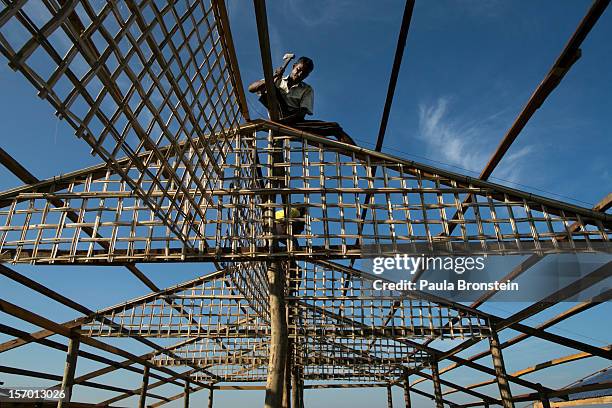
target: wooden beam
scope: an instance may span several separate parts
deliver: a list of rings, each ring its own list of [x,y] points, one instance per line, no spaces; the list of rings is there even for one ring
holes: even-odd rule
[[[292,348],[293,344],[290,338],[287,342],[287,357],[285,363],[285,374],[283,391],[282,406],[284,408],[291,408],[292,406],[291,392],[293,375],[292,374],[293,367],[292,366]],[[289,309],[285,307],[287,326],[288,328],[290,324],[289,317]]]
[[[214,389],[215,388],[212,388],[209,390],[208,407],[209,408],[213,408]]]
[[[389,80],[385,102],[375,146],[375,150],[380,152],[382,148],[395,91],[396,86],[402,61],[408,33],[415,3],[415,0],[406,0],[396,47],[391,73]],[[368,206],[362,210],[361,219],[364,220],[367,214]],[[371,193],[367,193],[363,202],[366,203],[370,202]],[[372,167],[372,177],[376,176],[377,167]],[[355,243],[360,243],[361,238],[358,238]],[[354,259],[351,259],[351,266],[354,265]],[[362,224],[359,224],[359,231],[361,231]]]
[[[28,333],[20,331],[20,334],[14,336],[20,338],[13,339],[0,344],[0,353],[2,353],[32,342],[49,345],[45,341],[45,339],[56,334],[50,330],[41,330],[32,333]],[[69,329],[80,326],[84,323],[86,323],[86,318],[74,320],[62,323],[63,326]],[[0,329],[7,329],[11,330],[15,329],[4,325],[0,325]]]
[[[512,329],[546,340],[551,342],[596,356],[610,360],[612,360],[612,352],[609,348],[603,347],[599,347],[552,333],[530,327],[520,323],[516,323],[512,325]]]
[[[118,347],[112,346],[92,338],[87,337],[73,332],[65,327],[59,324],[18,306],[0,298],[0,311],[8,314],[35,325],[52,331],[59,335],[69,338],[76,337],[82,343],[97,349],[129,359],[135,362],[149,367],[173,376],[175,375],[179,378],[184,379],[188,379],[185,375],[176,373],[164,367],[157,367],[145,359],[141,358]],[[205,388],[209,388],[209,384],[197,383]]]
[[[565,398],[571,395],[589,391],[606,390],[612,388],[612,382],[606,382],[602,383],[599,383],[560,389],[551,391],[546,393],[548,398],[552,398],[556,397]],[[540,402],[540,392],[535,392],[537,393],[523,394],[513,397],[513,402],[529,402],[533,401]],[[481,401],[459,405],[461,407],[465,408],[474,407],[478,407],[486,405],[486,403]]]
[[[392,389],[392,388],[390,384],[387,384],[386,388],[387,394],[387,404],[388,408],[393,408]]]
[[[69,338],[68,348],[66,358],[66,362],[63,376],[61,388],[65,393],[66,397],[58,401],[57,408],[61,408],[70,406],[74,382],[74,378],[78,356],[79,344],[80,344],[79,337],[77,336]]]
[[[542,408],[551,408],[551,405],[548,397],[545,393],[541,392],[539,394],[540,404]]]
[[[0,162],[24,182],[29,184],[40,183],[39,179],[31,173],[16,160],[6,152],[0,148]],[[124,266],[137,278],[151,290],[156,291],[161,290],[148,277],[133,264],[129,264]],[[32,284],[33,281],[27,279],[18,274],[15,277],[15,272],[7,268],[2,268],[1,272],[12,279],[26,285]],[[92,172],[97,172],[102,177],[108,170],[108,165],[99,165],[85,169]],[[74,222],[79,222],[79,216],[74,212],[68,212],[67,217]],[[91,237],[102,237],[95,233],[91,228],[87,227],[82,230]],[[56,199],[51,199],[50,202],[57,207],[62,207],[64,204],[62,200]],[[79,305],[73,301],[71,307],[88,315],[82,309],[88,310]],[[109,245],[104,242],[97,243],[106,250],[110,249]],[[55,180],[51,179],[50,187],[56,188]],[[173,306],[176,310],[180,312],[178,307]],[[69,299],[63,297],[64,301]],[[168,304],[173,304],[170,300]],[[42,285],[37,286],[42,287]]]
[[[270,322],[271,330],[267,383],[266,387],[265,408],[281,408],[285,386],[285,369],[287,358],[287,332],[286,307],[284,298],[285,282],[285,277],[282,273],[282,267],[279,262],[271,262],[268,269]]]
[[[75,378],[74,383],[85,386],[91,386],[95,388],[99,388],[100,384],[88,382],[92,379],[119,369],[124,369],[142,375],[144,371],[130,366],[136,363],[130,360],[119,362],[88,352],[79,350],[78,354],[81,357],[107,365],[107,367],[102,368]],[[68,347],[58,342],[47,339],[34,339],[33,341],[42,345],[66,352]],[[21,337],[28,339],[30,334],[8,326],[0,324],[0,332],[8,334],[12,336]],[[174,380],[174,377],[166,378],[151,372],[150,377],[160,379],[159,385],[170,383],[176,385],[182,384]],[[112,386],[109,390],[126,393],[125,398],[135,394],[133,391]],[[138,356],[141,358],[148,359],[162,353],[159,351],[155,351]],[[197,340],[196,337],[185,342],[181,342],[169,348],[170,350],[181,346],[182,345],[191,343]],[[58,377],[59,384],[54,387],[61,387],[62,377]],[[157,398],[157,396],[150,394],[148,395]],[[153,389],[153,386],[148,387]]]
[[[269,115],[271,120],[276,121],[280,118],[278,108],[278,103],[276,99],[276,92],[273,77],[273,72],[270,50],[269,35],[265,0],[253,0],[254,4],[258,35],[264,76],[266,88]]]
[[[21,284],[46,296],[64,305],[87,315],[89,320],[97,319],[113,326],[113,322],[109,321],[99,314],[44,286],[24,276],[1,264],[0,265],[0,273]],[[140,342],[162,353],[174,358],[178,358],[170,350],[166,349],[147,339],[137,336],[131,336]],[[166,298],[165,301],[169,304],[176,310],[183,312],[179,307]],[[189,363],[185,365],[197,368]],[[208,275],[204,278],[208,278],[211,275]],[[191,319],[193,323],[196,320]]]
[[[337,384],[331,383],[333,384],[314,384],[304,385],[302,389],[339,389],[362,388],[377,388],[386,387],[388,383],[353,383]],[[267,386],[263,385],[215,385],[211,387],[216,390],[233,391],[246,391],[265,390]]]
[[[182,392],[167,398],[163,401],[159,401],[159,402],[149,405],[150,408],[156,408],[163,405],[167,404],[169,402],[175,401],[183,397],[186,393]],[[200,386],[193,388],[192,389],[192,393],[205,389],[210,389],[210,385],[205,385],[207,386]]]
[[[299,408],[300,404],[299,397],[299,367],[294,366],[291,371],[292,371],[291,376],[291,398],[292,396],[291,406],[294,408]]]
[[[495,376],[496,374],[495,370],[480,364],[469,361],[455,355],[458,351],[451,353],[447,351],[443,351],[430,347],[407,338],[399,339],[391,333],[381,329],[374,328],[372,335],[391,339],[425,352],[438,359],[445,358],[465,366],[490,375]],[[313,310],[322,315],[341,322],[346,322],[357,328],[365,328],[369,327],[364,324],[341,316],[328,310],[303,302],[298,302],[302,307]],[[530,381],[520,378],[509,376],[507,380],[534,390],[542,390],[542,387]]]
[[[489,338],[491,354],[495,371],[503,407],[506,408],[514,408],[514,404],[512,400],[512,396],[504,363],[503,356],[500,346],[500,344],[496,329],[492,327],[491,335]]]
[[[185,381],[184,390],[184,408],[189,408],[190,390],[190,381],[188,380]]]
[[[441,388],[440,377],[438,365],[438,360],[432,360],[431,363],[432,378],[435,400],[436,408],[444,408],[444,406]]]
[[[245,120],[249,121],[250,117],[241,77],[239,65],[236,54],[228,16],[225,4],[225,0],[212,0],[212,8],[217,21],[217,29],[224,44],[222,48],[225,55],[230,74],[230,79],[237,95],[241,113]]]
[[[581,54],[580,46],[593,27],[605,10],[611,0],[595,0],[571,37],[543,80],[532,94],[513,124],[504,137],[478,178],[486,180],[491,174],[506,152],[530,119],[536,111],[557,86],[576,61],[580,58]]]
[[[410,383],[409,382],[409,374],[407,369],[404,369],[403,384],[405,406],[405,408],[411,408]]]
[[[500,402],[489,396],[472,390],[442,379],[438,369],[438,382],[443,385],[453,388],[454,390],[463,392],[473,396],[477,398],[490,403],[496,404]],[[419,371],[415,371],[414,374],[422,377],[429,380],[434,381],[433,375],[432,377],[423,372]],[[449,393],[447,392],[442,395]]]
[[[150,370],[148,366],[145,366],[143,376],[141,390],[139,399],[138,408],[145,408],[146,400],[146,395],[148,387],[149,379],[149,370]]]
[[[512,376],[518,377],[554,366],[592,357],[594,356],[588,353],[581,352],[546,361],[524,369],[511,373]],[[483,381],[466,386],[467,389],[473,389],[496,383],[495,379]],[[455,389],[444,392],[443,394],[446,395],[458,392],[459,390]],[[612,346],[609,345],[604,349],[611,350]],[[503,349],[505,343],[502,343],[499,348]],[[442,373],[445,370],[441,370]]]
[[[63,376],[41,372],[6,366],[0,366],[0,372],[8,374],[48,380],[62,382]],[[79,384],[80,386],[114,392],[130,392],[127,389],[110,385],[86,381],[85,381]],[[149,397],[160,399],[164,400],[164,397],[153,394],[148,394]]]
[[[612,405],[612,396],[603,396],[601,397],[587,398],[571,400],[572,401],[556,401],[550,403],[550,408],[558,408],[579,407],[587,405],[599,405],[603,406]],[[538,402],[534,402],[534,408],[544,408],[542,404]]]
[[[612,295],[612,288],[602,294],[600,299],[581,303],[572,307],[535,327],[543,330],[569,318],[596,306],[602,303],[603,299],[609,299]],[[527,334],[521,334],[508,340],[501,344],[501,349],[506,348],[525,340],[531,336]],[[477,353],[467,358],[467,361],[473,362],[490,355],[490,349]],[[450,371],[462,366],[463,365],[457,362],[450,364],[439,372],[443,373]],[[417,384],[425,381],[425,379],[419,379],[413,382],[413,386]],[[516,373],[512,375],[520,376],[520,374]]]
[[[606,279],[612,276],[612,262],[608,262],[583,277],[560,289],[552,294],[505,319],[501,319],[496,322],[496,329],[500,331],[507,328],[514,328],[514,325],[556,304],[577,294],[601,281]],[[441,354],[441,359],[446,359],[472,346],[480,341],[480,339],[469,339],[455,347]],[[542,330],[536,330],[530,334],[537,336]],[[594,302],[598,301],[598,298],[593,298]],[[513,381],[513,377],[509,377],[509,381]],[[520,326],[517,326],[517,330],[520,330]]]
[[[505,154],[536,111],[558,85],[573,65],[581,56],[580,46],[608,5],[611,0],[595,0],[571,37],[543,80],[530,97],[510,128],[504,136],[493,154],[478,177],[483,180],[487,180],[500,162]],[[448,226],[451,233],[457,224],[452,223]],[[465,204],[471,200],[472,195],[468,195],[464,200]],[[457,221],[459,213],[455,213],[452,219]]]
[[[114,397],[98,403],[99,406],[107,406],[116,402],[130,397],[134,395],[138,395],[142,389],[138,388],[138,389],[123,391],[123,393],[119,395]],[[178,377],[174,376],[167,379],[163,379],[154,383],[148,385],[148,389],[150,390],[170,383],[174,383],[174,380]],[[168,397],[159,397],[149,392],[147,394],[148,397],[154,397],[163,401],[167,402],[171,401]],[[182,374],[189,375],[199,371],[194,369],[188,371]],[[148,376],[153,377],[153,373]],[[179,386],[183,384],[177,382]]]
[[[293,136],[334,148],[340,148],[347,154],[355,153],[357,157],[369,156],[371,160],[378,159],[386,161],[390,164],[403,165],[407,168],[413,168],[427,174],[438,174],[442,179],[446,177],[462,185],[470,185],[477,188],[487,188],[501,194],[506,194],[513,199],[524,199],[546,206],[550,214],[560,214],[561,210],[578,214],[590,219],[602,221],[606,227],[612,224],[612,215],[607,214],[546,197],[533,194],[498,184],[431,166],[421,163],[396,157],[388,154],[346,144],[324,137],[292,128],[281,124],[265,120],[258,120],[262,127],[270,130],[274,130],[284,135]]]

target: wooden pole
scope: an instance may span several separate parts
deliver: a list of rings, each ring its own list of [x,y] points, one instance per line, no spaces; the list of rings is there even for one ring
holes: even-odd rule
[[[304,391],[305,387],[304,386],[303,373],[301,368],[299,372],[300,373],[299,378],[299,393],[300,407],[298,408],[304,408],[305,406],[304,395]]]
[[[271,334],[271,340],[269,358],[267,383],[266,387],[265,408],[281,408],[285,384],[284,380],[287,355],[287,331],[284,292],[285,281],[282,271],[282,267],[279,262],[272,262],[268,270],[268,277],[270,285],[269,301]]]
[[[508,381],[499,340],[496,329],[492,328],[490,337],[489,338],[491,354],[494,368],[502,402],[503,408],[514,408],[514,404],[512,400],[512,396]]]
[[[65,368],[63,376],[61,388],[65,393],[65,398],[58,401],[57,407],[62,408],[70,406],[70,402],[72,394],[72,390],[74,382],[74,378],[78,355],[79,346],[80,342],[78,337],[70,338],[67,351]]]
[[[287,355],[287,318],[284,294],[285,286],[285,278],[282,264],[278,262],[269,262],[268,267],[270,327],[271,332],[265,402],[265,408],[281,408],[285,389],[285,375]],[[273,81],[272,67],[265,0],[253,0],[260,48],[268,101],[268,108],[270,119],[276,121],[279,117],[277,106],[275,88]],[[265,211],[265,216],[267,231],[273,234],[274,228],[274,217],[272,205],[275,201],[274,195],[270,194],[265,197],[268,207]],[[268,177],[276,175],[274,170],[275,154],[271,152],[268,156]],[[274,252],[278,244],[276,238],[271,238],[268,243],[270,253]],[[268,133],[268,147],[274,147],[275,143],[273,130]]]
[[[438,360],[432,360],[431,363],[432,378],[433,382],[434,393],[436,408],[443,408],[443,400],[442,396],[440,379],[438,365]]]
[[[189,381],[185,381],[184,392],[184,408],[189,408],[190,387],[190,383]]]
[[[270,51],[269,34],[267,20],[267,16],[265,0],[253,0],[254,4],[260,50],[264,75],[265,82],[268,101],[268,110],[270,115],[270,119],[277,122],[279,118],[278,105],[276,98],[276,94],[274,86],[272,61]]]
[[[292,371],[291,386],[292,402],[291,404],[293,408],[300,408],[300,404],[299,397],[300,393],[299,386],[298,373],[298,369],[294,367]]]
[[[547,396],[544,392],[541,391],[537,394],[539,394],[539,398],[541,403],[541,408],[551,408],[550,402]],[[537,384],[540,385],[542,384]]]
[[[209,393],[208,408],[213,408],[213,392],[214,390],[211,386]]]
[[[409,374],[408,376],[406,369],[404,372],[404,394],[405,404],[406,408],[411,408],[411,400],[409,382]]]
[[[392,393],[391,385],[389,383],[386,387],[387,391],[387,400],[388,408],[393,408]]]
[[[283,408],[292,408],[291,400],[292,380],[293,382],[292,367],[291,359],[292,353],[292,341],[288,339],[287,344],[287,351],[289,358],[286,359],[285,372],[285,378],[283,392],[283,402],[282,404]],[[288,308],[286,309],[287,315],[288,326],[289,324],[289,319],[288,312],[289,312]]]
[[[145,408],[147,389],[148,391],[149,374],[149,370],[150,370],[148,366],[144,366],[143,375],[142,385],[141,390],[139,401],[138,408]]]

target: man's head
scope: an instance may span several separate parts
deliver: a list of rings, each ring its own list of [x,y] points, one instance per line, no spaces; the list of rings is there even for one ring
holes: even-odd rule
[[[311,73],[314,68],[314,63],[310,58],[302,56],[293,64],[292,70],[289,76],[293,82],[298,83],[304,80]]]

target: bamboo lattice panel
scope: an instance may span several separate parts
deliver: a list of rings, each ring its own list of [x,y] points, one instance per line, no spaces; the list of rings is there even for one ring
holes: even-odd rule
[[[287,285],[291,324],[289,330],[290,337],[369,338],[376,336],[398,339],[421,337],[467,338],[487,336],[489,321],[475,312],[415,298],[400,298],[401,293],[389,291],[374,291],[369,283],[376,277],[348,273],[332,268],[304,263],[299,266],[300,281],[299,288],[296,292],[291,284]],[[178,337],[269,337],[270,331],[265,314],[252,309],[238,289],[232,283],[234,271],[230,269],[196,280],[193,285],[187,284],[107,309],[96,314],[97,321],[89,323],[82,328],[88,336],[101,337],[109,336]],[[265,302],[268,294],[261,289],[251,300],[257,304]]]
[[[427,362],[431,356],[416,349],[404,340],[438,338],[461,339],[488,336],[490,328],[487,318],[461,307],[412,298],[400,298],[398,293],[382,293],[378,299],[368,282],[376,277],[356,272],[350,273],[337,268],[300,262],[298,274],[288,279],[286,288],[289,313],[289,337],[293,343],[293,363],[302,368],[307,379],[344,379],[354,381],[390,380],[400,378],[403,368]],[[194,342],[173,349],[172,354],[159,355],[152,360],[159,366],[188,366],[204,368],[218,381],[262,381],[266,378],[270,329],[266,316],[249,307],[265,300],[267,294],[263,293],[248,303],[233,284],[234,270],[222,271],[100,311],[82,326],[81,333],[94,337],[194,338]]]
[[[191,366],[193,379],[204,381],[266,381],[270,337],[267,266],[275,257],[287,272],[288,335],[291,345],[291,361],[305,380],[393,381],[403,377],[406,368],[426,366],[431,359],[415,341],[442,339],[478,339],[490,335],[490,320],[480,312],[424,294],[372,290],[372,276],[329,259],[365,257],[374,253],[504,254],[602,250],[612,234],[612,216],[365,149],[348,146],[266,121],[244,122],[236,74],[223,30],[227,28],[215,1],[186,0],[181,2],[68,0],[2,1],[0,11],[0,51],[13,69],[20,72],[103,161],[101,165],[0,193],[0,261],[47,264],[103,264],[146,262],[213,261],[220,271],[98,312],[80,328],[89,337],[183,338],[182,342],[150,357],[158,367]],[[305,209],[304,217],[283,220],[284,234],[270,227],[275,210]],[[296,222],[304,222],[304,232],[294,232]]]
[[[60,183],[61,191],[53,191],[54,182],[6,192],[0,195],[4,208],[0,213],[0,246],[5,260],[16,262],[60,263],[88,263],[225,260],[230,261],[266,259],[272,256],[266,244],[272,238],[285,240],[289,235],[272,235],[266,228],[266,209],[284,209],[283,200],[307,211],[304,217],[285,221],[287,232],[297,238],[298,246],[291,240],[274,252],[274,256],[330,258],[362,257],[378,250],[421,254],[427,252],[503,254],[514,253],[545,253],[565,251],[594,251],[609,243],[611,216],[496,185],[361,149],[353,150],[324,139],[282,136],[274,143],[269,142],[267,133],[250,131],[254,125],[248,125],[235,139],[232,152],[220,166],[226,177],[216,180],[214,187],[206,192],[210,204],[203,205],[208,216],[192,223],[200,233],[188,235],[195,248],[189,248],[129,188],[129,183],[110,172],[91,172]],[[305,228],[301,234],[293,234],[291,224],[303,220]],[[271,192],[284,197],[276,203],[266,203],[265,196]],[[104,237],[91,238],[87,228]],[[162,167],[154,162],[148,163],[152,169]],[[190,190],[190,194],[198,196],[199,190]],[[153,191],[151,197],[166,194]],[[170,161],[180,168],[180,160]],[[161,209],[171,211],[171,203]],[[181,194],[178,188],[167,192]],[[287,188],[278,187],[282,179]]]
[[[77,136],[86,141],[97,155],[102,158],[142,201],[186,248],[195,246],[189,236],[203,237],[198,222],[206,217],[204,203],[209,202],[207,193],[224,174],[219,166],[231,151],[232,129],[236,129],[242,117],[239,109],[223,38],[216,8],[200,0],[177,2],[131,0],[106,2],[84,0],[59,2],[46,0],[41,2],[5,1],[0,13],[0,52],[8,59],[10,67],[21,72],[39,92],[76,131]],[[121,165],[116,162],[123,156],[130,158]]]

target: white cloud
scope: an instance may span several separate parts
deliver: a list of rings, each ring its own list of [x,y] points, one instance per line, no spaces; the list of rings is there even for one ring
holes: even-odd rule
[[[450,115],[451,98],[441,96],[434,104],[419,104],[419,131],[417,137],[424,143],[427,157],[449,165],[456,166],[466,170],[479,173],[483,169],[504,133],[506,122],[499,120],[504,111],[494,113],[477,122],[461,115]],[[515,151],[507,153],[495,171],[494,177],[514,183],[521,181],[521,170],[526,158],[534,151],[534,145],[527,145]]]
[[[528,156],[535,150],[533,145],[527,145],[514,152],[506,154],[494,172],[494,177],[514,183],[524,181],[521,176],[521,161]]]
[[[464,128],[457,120],[448,119],[448,112],[449,98],[441,97],[433,105],[420,104],[419,109],[419,130],[418,137],[425,142],[427,154],[431,158],[472,171],[478,171],[484,164],[485,157],[482,147],[478,147],[478,129],[473,127]]]

